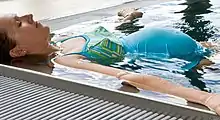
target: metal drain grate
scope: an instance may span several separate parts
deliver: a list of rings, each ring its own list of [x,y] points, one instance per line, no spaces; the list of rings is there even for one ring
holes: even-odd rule
[[[57,89],[28,82],[16,79],[0,76],[0,119],[3,120],[24,120],[43,119],[58,120],[56,119],[63,120],[81,120],[79,119],[88,120],[134,120],[132,119],[139,120],[185,120],[185,119],[189,120],[194,118],[188,118],[180,116],[169,116],[168,114],[164,114],[150,111],[150,110],[139,109],[134,107],[130,107],[126,105],[116,103],[100,99],[90,97],[83,95],[68,92]],[[196,118],[196,120],[201,120],[197,118]]]

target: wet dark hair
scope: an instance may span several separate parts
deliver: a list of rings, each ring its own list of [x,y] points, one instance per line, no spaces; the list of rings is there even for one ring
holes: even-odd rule
[[[0,28],[0,64],[10,64],[10,62],[12,58],[9,53],[11,49],[15,47],[15,42],[13,42],[13,40],[9,38],[7,33],[5,29]]]

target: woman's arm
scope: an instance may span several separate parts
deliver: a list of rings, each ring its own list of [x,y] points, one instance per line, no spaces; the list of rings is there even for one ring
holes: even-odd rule
[[[55,62],[56,62],[65,66],[71,67],[75,68],[88,70],[117,77],[117,78],[122,79],[127,82],[136,87],[148,90],[150,90],[173,95],[184,98],[189,101],[202,104],[207,106],[208,107],[214,109],[219,115],[220,113],[220,105],[219,98],[220,100],[220,95],[208,93],[190,88],[188,88],[178,85],[172,83],[159,77],[148,75],[146,75],[135,73],[130,72],[115,68],[93,63],[88,62],[84,62],[80,59],[75,57],[69,56],[65,56],[55,60]]]

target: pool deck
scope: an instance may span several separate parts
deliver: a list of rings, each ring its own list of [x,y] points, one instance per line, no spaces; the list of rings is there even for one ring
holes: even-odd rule
[[[138,0],[136,1],[130,2],[119,5],[112,7],[110,7],[93,11],[73,15],[59,18],[50,20],[46,19],[45,20],[41,20],[41,22],[49,26],[50,26],[51,30],[52,31],[64,28],[69,26],[75,24],[83,22],[92,20],[96,20],[104,18],[113,16],[117,14],[117,12],[124,8],[139,8],[148,6],[153,5],[159,4],[164,2],[175,1],[173,0]]]
[[[53,76],[39,72],[3,65],[0,64],[0,94],[1,98],[0,103],[0,120],[13,119],[19,120],[46,119],[57,119],[98,120],[102,119],[109,120],[107,119],[116,120],[118,119],[123,120],[135,120],[133,119],[146,120],[220,120],[213,112],[194,107],[186,106],[151,98],[144,97],[136,94],[104,88],[99,86],[94,86],[75,80],[62,78],[57,76]]]

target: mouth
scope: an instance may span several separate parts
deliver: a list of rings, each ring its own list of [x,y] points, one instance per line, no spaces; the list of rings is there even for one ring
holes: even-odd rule
[[[35,23],[35,27],[38,28],[38,25],[39,27],[37,20]]]
[[[43,27],[43,25],[39,22],[37,21],[35,22],[36,28],[41,27]]]

